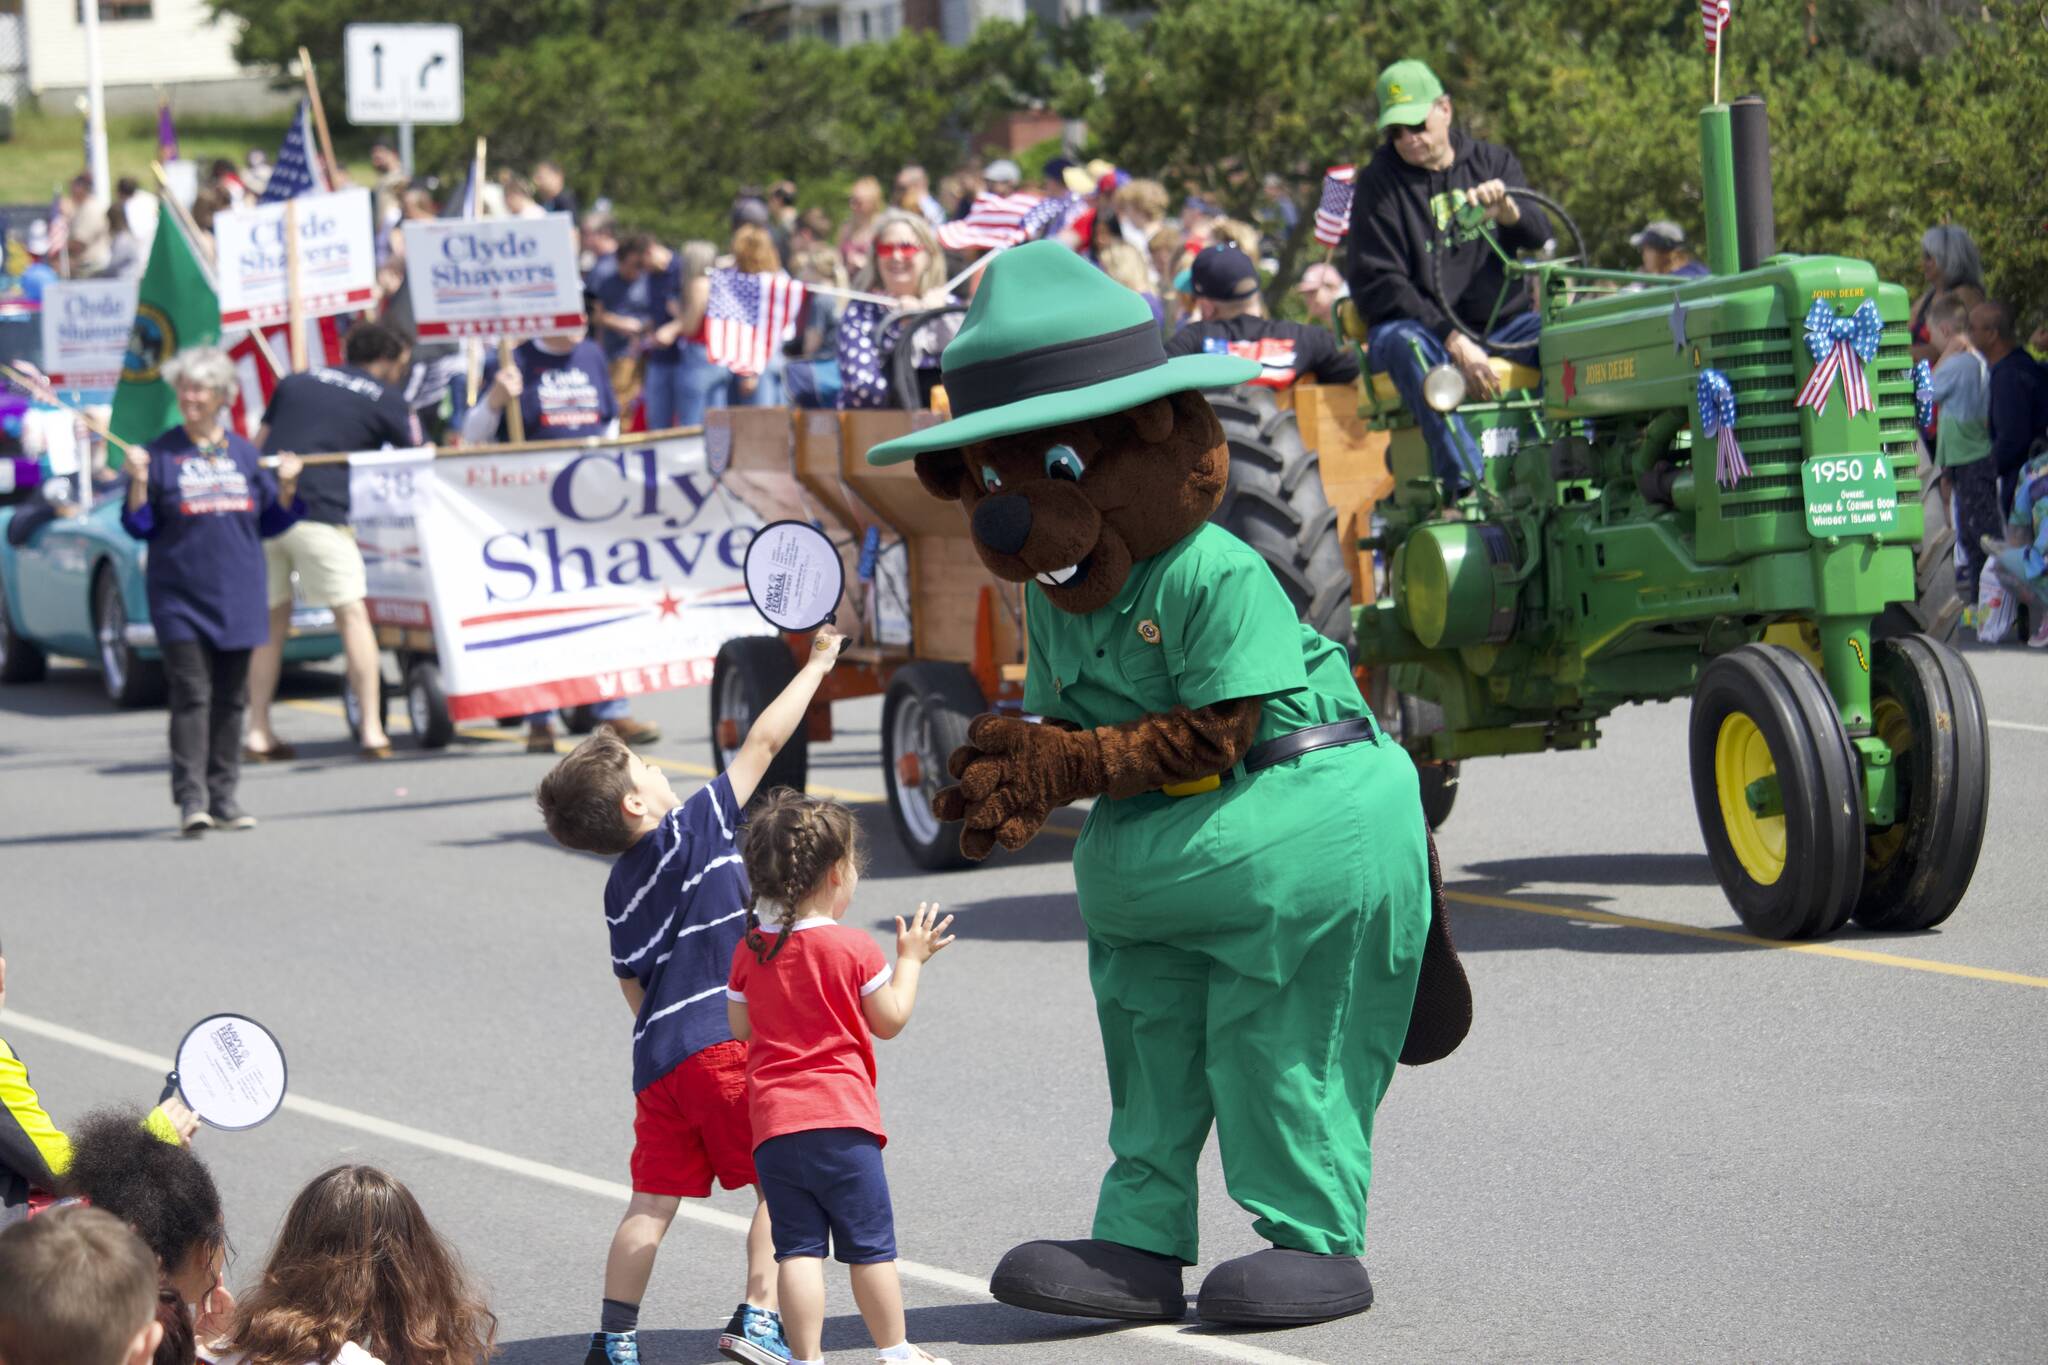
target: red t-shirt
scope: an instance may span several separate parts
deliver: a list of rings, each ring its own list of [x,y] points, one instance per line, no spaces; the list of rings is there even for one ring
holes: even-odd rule
[[[877,944],[865,933],[821,916],[797,922],[782,949],[764,965],[743,939],[735,951],[727,995],[748,1006],[751,1033],[747,1069],[749,1109],[754,1145],[792,1132],[854,1127],[872,1133],[886,1146],[875,1088],[877,1074],[872,1035],[862,1009],[862,999],[888,982],[892,973]]]

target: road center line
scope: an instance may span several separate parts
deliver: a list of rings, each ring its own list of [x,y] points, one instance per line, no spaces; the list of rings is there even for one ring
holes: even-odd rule
[[[624,1203],[633,1193],[628,1186],[314,1099],[288,1093],[281,1105],[286,1111],[553,1186]],[[1151,1324],[1106,1333],[1103,1340],[1156,1342],[1251,1365],[1322,1365],[1310,1358],[1294,1356],[1232,1338],[1164,1324]],[[172,1069],[172,1060],[57,1023],[9,1010],[3,1026],[164,1075]],[[903,1277],[976,1301],[988,1301],[987,1280],[942,1267],[901,1259],[896,1263]],[[676,1216],[744,1238],[751,1220],[684,1201]]]
[[[2039,734],[2048,734],[2048,725],[1992,719],[1988,722],[1992,727]]]

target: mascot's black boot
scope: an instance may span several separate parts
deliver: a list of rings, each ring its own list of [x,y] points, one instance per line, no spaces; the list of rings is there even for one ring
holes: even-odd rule
[[[1201,1321],[1222,1325],[1281,1327],[1314,1324],[1365,1311],[1373,1303],[1373,1290],[1365,1267],[1358,1258],[1309,1253],[1275,1246],[1221,1263],[1210,1272],[1200,1288],[1196,1310]]]
[[[991,1278],[990,1291],[995,1299],[1014,1306],[1060,1315],[1145,1321],[1173,1321],[1185,1316],[1181,1261],[1105,1240],[1084,1239],[1068,1241],[1032,1241],[1014,1248],[1004,1256]]]

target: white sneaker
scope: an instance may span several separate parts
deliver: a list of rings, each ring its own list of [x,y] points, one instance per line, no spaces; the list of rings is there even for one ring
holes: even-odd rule
[[[2043,613],[2040,623],[2027,641],[2028,646],[2032,648],[2048,648],[2048,613]]]

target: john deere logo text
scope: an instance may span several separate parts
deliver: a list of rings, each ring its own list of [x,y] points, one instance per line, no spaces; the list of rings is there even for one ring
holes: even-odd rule
[[[1580,383],[1591,385],[1636,378],[1636,357],[1629,356],[1607,361],[1595,362],[1585,367],[1581,374]]]

